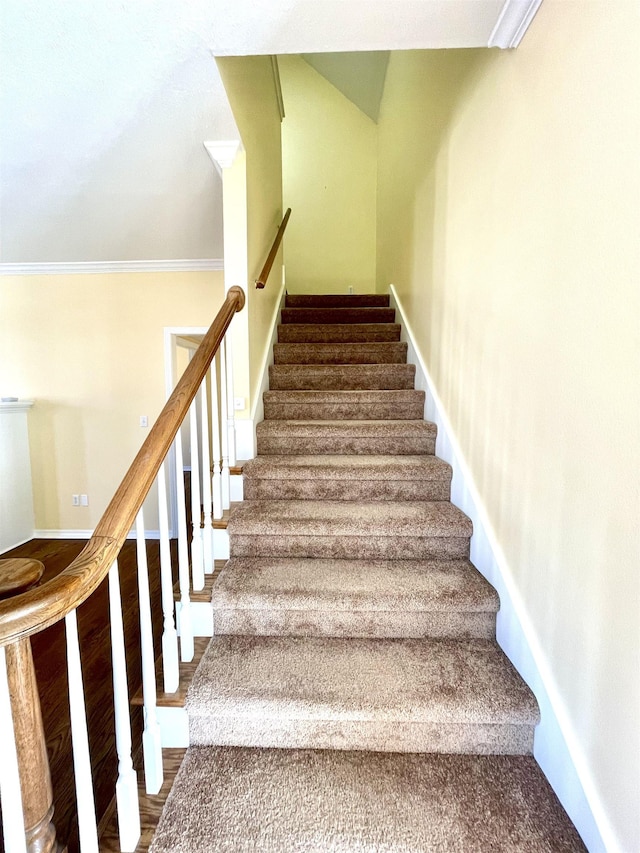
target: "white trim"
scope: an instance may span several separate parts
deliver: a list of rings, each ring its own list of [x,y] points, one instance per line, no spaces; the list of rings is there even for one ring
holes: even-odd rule
[[[238,460],[246,461],[254,458],[256,454],[255,439],[255,428],[254,421],[250,419],[241,419],[235,418],[236,444],[236,456]],[[231,496],[231,501],[238,500],[238,498]],[[232,482],[235,475],[231,475]]]
[[[168,400],[177,382],[177,370],[176,349],[179,344],[191,350],[192,346],[190,341],[181,342],[179,339],[193,335],[205,335],[209,327],[183,326],[170,326],[163,329],[165,396]],[[170,538],[177,538],[177,493],[175,467],[175,451],[173,442],[166,459],[167,465],[166,471],[168,492],[167,496],[169,517]]]
[[[285,117],[285,110],[280,78],[278,60],[277,55],[271,55],[271,64],[275,90],[279,113],[281,122]]]
[[[32,541],[35,537],[35,531],[34,533],[25,539],[24,539],[6,547],[0,552],[0,556],[22,545]]]
[[[189,736],[188,715],[185,707],[178,707],[156,706],[156,715],[160,728],[161,744],[163,748],[185,748],[189,746]]]
[[[505,0],[502,10],[488,40],[488,48],[495,47],[505,49],[516,48],[519,44],[532,21],[543,0]]]
[[[154,272],[222,271],[225,266],[222,258],[201,258],[199,259],[161,259],[118,261],[39,262],[35,263],[0,263],[0,275],[55,275]]]
[[[271,320],[269,340],[264,353],[259,375],[260,379],[257,392],[253,400],[250,413],[250,421],[252,425],[253,437],[253,451],[251,455],[243,458],[250,459],[256,455],[256,446],[255,431],[256,425],[264,419],[264,410],[263,393],[269,389],[269,368],[274,362],[274,345],[277,340],[277,327],[280,321],[280,313],[286,297],[286,284],[283,275],[283,279]]]
[[[535,733],[534,755],[591,853],[615,853],[619,848],[561,694],[503,551],[499,543],[480,494],[409,324],[395,287],[390,285],[391,303],[398,313],[397,321],[402,325],[402,339],[408,342],[408,362],[416,364],[416,389],[426,390],[425,417],[438,425],[436,453],[453,467],[451,500],[472,519],[471,561],[498,591],[501,604],[497,625],[497,641],[533,691],[540,706],[542,720]]]
[[[223,170],[231,167],[242,148],[242,144],[240,140],[219,140],[217,141],[205,141],[203,144],[213,163],[218,173],[222,178]]]
[[[10,414],[13,413],[21,413],[28,412],[34,405],[34,400],[19,400],[12,402],[4,402],[0,401],[0,413]]]
[[[32,538],[37,539],[90,539],[94,531],[91,529],[35,529]],[[145,530],[145,539],[150,540],[160,540],[160,530]],[[136,539],[135,528],[132,528],[126,538],[129,539]]]

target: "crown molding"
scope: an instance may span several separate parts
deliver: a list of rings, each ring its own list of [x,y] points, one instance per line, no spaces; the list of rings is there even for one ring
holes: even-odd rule
[[[504,4],[495,26],[488,40],[488,47],[496,47],[504,49],[516,48],[519,44],[532,21],[543,0],[505,0]]]
[[[241,140],[218,140],[216,141],[205,141],[203,144],[216,168],[221,177],[223,169],[231,167],[242,147]]]
[[[118,261],[90,261],[35,263],[0,263],[0,275],[4,276],[17,275],[53,275],[157,272],[220,271],[224,269],[223,258],[205,258],[203,259],[169,259]]]
[[[0,413],[18,413],[27,412],[34,406],[34,401],[27,399],[10,402],[4,402],[0,401]]]

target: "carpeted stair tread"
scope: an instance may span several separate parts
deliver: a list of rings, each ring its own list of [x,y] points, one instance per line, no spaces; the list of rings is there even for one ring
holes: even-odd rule
[[[431,422],[419,420],[354,421],[328,420],[270,420],[258,423],[256,429],[258,454],[301,454],[306,455],[322,453],[337,454],[392,454],[403,455],[434,454],[437,427]]]
[[[408,478],[422,480],[438,480],[450,483],[452,470],[450,465],[437,457],[428,455],[413,456],[383,455],[368,456],[354,455],[266,455],[256,457],[245,464],[243,473],[246,478],[279,479],[283,477],[294,479],[334,479],[339,476],[357,480],[380,480]]]
[[[449,502],[370,502],[265,500],[261,501],[245,501],[235,507],[230,516],[227,528],[231,538],[234,534],[253,535],[304,535],[334,537],[346,536],[377,537],[429,536],[444,537],[470,537],[472,533],[472,522],[462,511]]]
[[[263,396],[265,419],[295,420],[300,419],[334,420],[338,419],[359,420],[396,420],[400,419],[413,420],[422,419],[426,392],[417,390],[387,390],[377,391],[363,390],[341,391],[306,391],[265,391]]]
[[[366,501],[372,499],[390,501],[447,501],[450,497],[451,467],[435,456],[361,455],[287,455],[260,455],[246,464],[244,475],[244,500],[282,499],[287,500],[337,500]]]
[[[188,750],[168,799],[149,853],[384,853],[562,853],[583,853],[586,849],[532,756],[475,756],[200,747]]]
[[[401,336],[401,324],[389,323],[368,323],[364,324],[350,323],[345,324],[337,323],[315,325],[311,324],[297,324],[291,323],[278,325],[278,342],[283,343],[324,343],[335,342],[333,343],[399,341]]]
[[[283,324],[291,323],[296,324],[333,324],[356,323],[360,324],[367,323],[395,323],[395,309],[386,307],[329,308],[290,308],[284,307],[281,312],[281,320]]]
[[[350,559],[430,559],[468,558],[472,526],[470,520],[458,509],[448,502],[398,501],[359,502],[348,500],[308,500],[249,500],[238,506],[231,515],[228,526],[230,554],[234,556],[315,557]]]
[[[403,364],[407,362],[407,342],[361,342],[359,343],[276,343],[273,348],[275,364],[329,364],[333,365],[348,364]]]
[[[212,590],[213,608],[230,608],[276,610],[315,610],[329,609],[380,612],[392,609],[417,612],[457,610],[498,612],[499,601],[496,591],[468,561],[361,560],[246,558],[230,558]]]
[[[333,365],[277,364],[269,366],[269,381],[271,390],[388,390],[413,389],[415,380],[415,364],[347,364]]]
[[[285,306],[291,308],[332,308],[367,307],[389,307],[391,297],[387,294],[323,294],[319,295],[301,294],[286,294]]]
[[[186,698],[191,744],[208,745],[354,749],[379,749],[383,751],[530,752],[539,712],[535,698],[494,641],[478,639],[374,639],[311,637],[214,636],[198,667]]]

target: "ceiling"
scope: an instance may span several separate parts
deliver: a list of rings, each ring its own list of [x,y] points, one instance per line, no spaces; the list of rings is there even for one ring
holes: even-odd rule
[[[390,51],[364,51],[357,52],[314,54],[301,54],[306,61],[375,122],[377,123]]]
[[[388,50],[409,48],[503,46],[516,43],[541,0],[189,0],[103,0],[93,3],[52,0],[3,0],[0,7],[0,126],[0,273],[29,271],[33,265],[159,262],[207,267],[222,257],[221,182],[202,144],[206,140],[238,139],[238,132],[212,55],[300,53],[370,116],[377,116]]]

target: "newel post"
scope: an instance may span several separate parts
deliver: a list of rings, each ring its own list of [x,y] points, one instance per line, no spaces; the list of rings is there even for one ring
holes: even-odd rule
[[[6,668],[21,789],[27,853],[60,853],[63,849],[57,840],[55,828],[52,819],[54,810],[51,780],[39,695],[35,675],[30,639],[27,637],[5,646]],[[19,593],[38,582],[44,569],[43,565],[36,560],[0,560],[0,598],[6,598]]]

